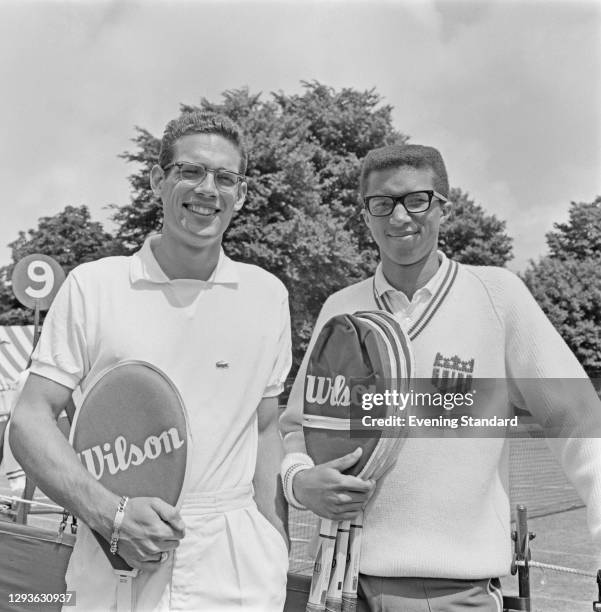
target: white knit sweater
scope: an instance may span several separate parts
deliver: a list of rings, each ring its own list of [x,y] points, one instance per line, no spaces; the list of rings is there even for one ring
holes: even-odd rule
[[[549,439],[549,444],[587,506],[589,527],[595,543],[601,551],[601,403],[580,365],[517,276],[502,268],[459,265],[455,281],[437,279],[428,298],[431,305],[438,299],[440,303],[412,341],[418,378],[432,378],[436,359],[457,357],[466,362],[473,360],[473,378],[508,379],[502,390],[490,397],[495,415],[509,414],[510,403],[527,409],[545,426],[561,425],[563,438]],[[508,447],[504,438],[462,437],[453,430],[436,437],[407,439],[394,466],[378,483],[377,490],[366,510],[360,571],[376,576],[411,576],[475,579],[508,574],[511,554],[510,515],[508,496]],[[297,376],[281,423],[286,454],[282,473],[305,452],[302,425],[304,374],[311,347],[324,323],[334,315],[376,309],[372,277],[337,292],[326,301],[319,316],[309,349]],[[446,287],[449,293],[440,299]]]

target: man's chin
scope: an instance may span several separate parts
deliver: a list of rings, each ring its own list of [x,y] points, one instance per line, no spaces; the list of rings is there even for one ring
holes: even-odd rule
[[[223,234],[223,224],[219,218],[213,218],[204,222],[199,222],[195,223],[187,220],[181,224],[181,231],[188,236],[201,240],[205,239],[209,240],[213,240]]]
[[[414,266],[427,261],[431,253],[430,249],[425,251],[421,250],[417,251],[415,249],[407,250],[396,249],[393,251],[388,251],[386,254],[388,259],[394,263],[401,266]]]
[[[182,243],[193,248],[204,248],[217,242],[221,242],[222,237],[222,233],[215,230],[215,228],[204,228],[200,230],[193,231],[183,227],[179,234],[178,239]]]
[[[182,220],[181,226],[184,232],[198,236],[213,235],[218,232],[218,227],[221,225],[216,217],[212,217],[205,220],[203,219],[195,222],[187,219]]]

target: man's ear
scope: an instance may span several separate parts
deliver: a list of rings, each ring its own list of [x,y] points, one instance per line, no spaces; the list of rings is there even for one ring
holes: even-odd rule
[[[376,242],[374,235],[373,227],[372,225],[373,221],[373,217],[364,206],[360,212],[364,222],[367,227],[369,231],[369,238],[374,242]]]
[[[452,203],[449,201],[445,201],[447,202],[441,203],[441,222],[446,221],[449,217],[452,211]]]
[[[163,169],[156,163],[152,168],[150,172],[150,185],[152,190],[154,194],[157,198],[161,206],[162,204],[161,193],[162,187],[165,177],[165,173]]]
[[[370,222],[370,218],[371,216],[365,207],[362,207],[360,213],[366,226],[371,230]]]
[[[234,204],[234,211],[237,212],[243,207],[247,193],[247,182],[243,181],[238,184],[236,200]]]

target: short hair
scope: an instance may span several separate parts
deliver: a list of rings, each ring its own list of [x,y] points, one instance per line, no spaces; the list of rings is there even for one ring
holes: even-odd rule
[[[360,177],[360,193],[363,198],[365,194],[367,183],[370,173],[374,171],[407,166],[418,169],[430,168],[434,175],[434,189],[443,196],[448,197],[449,191],[449,185],[447,173],[442,156],[438,150],[429,146],[413,144],[395,144],[373,149],[368,152],[362,163]]]
[[[223,137],[234,145],[239,152],[241,158],[239,172],[245,174],[247,166],[247,155],[244,140],[240,126],[228,117],[214,112],[197,110],[183,112],[178,118],[171,121],[166,125],[160,145],[158,163],[163,169],[172,162],[174,153],[174,146],[178,139],[188,134],[215,134]]]

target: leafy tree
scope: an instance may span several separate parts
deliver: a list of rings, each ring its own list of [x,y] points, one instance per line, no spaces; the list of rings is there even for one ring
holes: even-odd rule
[[[26,309],[17,301],[12,292],[10,282],[11,276],[6,274],[7,267],[3,267],[0,273],[0,307],[2,311],[0,314],[0,325],[26,325],[33,324],[33,311]]]
[[[260,265],[277,275],[289,287],[296,362],[302,356],[320,306],[330,293],[369,274],[375,266],[375,249],[368,239],[366,229],[358,214],[357,195],[359,160],[372,148],[393,142],[404,142],[407,138],[393,129],[391,117],[391,106],[381,105],[381,99],[373,90],[362,92],[351,89],[336,90],[316,82],[303,83],[303,93],[290,96],[280,92],[265,100],[245,89],[226,91],[218,104],[202,99],[198,108],[224,113],[238,122],[244,131],[250,155],[247,172],[249,188],[246,206],[234,218],[224,240],[226,251],[235,259]],[[159,141],[141,128],[136,128],[135,151],[122,154],[126,160],[139,164],[129,179],[132,189],[132,203],[116,209],[113,219],[120,225],[116,237],[124,251],[135,251],[149,233],[160,229],[161,213],[148,184],[148,173],[158,155]],[[182,106],[183,111],[197,107]]]
[[[126,253],[131,253],[137,250],[151,232],[160,230],[162,222],[162,210],[159,206],[149,184],[150,171],[158,158],[160,144],[160,140],[151,135],[146,129],[135,126],[136,135],[131,141],[138,147],[134,151],[121,154],[120,156],[130,162],[138,164],[138,169],[128,177],[131,188],[131,200],[130,204],[120,207],[113,205],[108,206],[115,211],[112,218],[117,225],[116,240],[121,250]]]
[[[303,91],[297,94],[274,93],[267,99],[244,88],[225,92],[217,104],[202,98],[198,107],[182,105],[182,111],[198,108],[223,113],[239,123],[244,131],[250,155],[247,172],[249,188],[246,206],[233,220],[224,240],[226,251],[235,259],[260,265],[277,275],[289,288],[296,364],[302,356],[320,306],[332,292],[372,273],[377,261],[377,250],[361,217],[357,198],[360,162],[371,148],[408,140],[392,126],[391,106],[382,105],[380,96],[373,90],[362,91],[346,88],[337,91],[318,82],[303,82]],[[443,235],[443,244],[450,255],[464,262],[503,265],[511,256],[511,239],[505,235],[505,223],[489,216],[458,189],[453,191],[455,211]],[[136,250],[150,232],[161,230],[161,211],[148,184],[148,173],[158,157],[159,140],[138,126],[133,141],[135,149],[122,154],[123,158],[136,164],[136,171],[128,177],[133,191],[130,204],[115,208],[114,220],[119,226],[116,237],[125,252]]]
[[[339,92],[319,83],[304,83],[305,93],[292,96],[274,92],[271,100],[264,100],[245,89],[226,91],[218,105],[203,98],[198,107],[182,105],[182,111],[198,108],[223,113],[238,122],[244,130],[250,155],[247,173],[250,180],[246,211],[260,212],[268,207],[270,219],[289,216],[288,211],[302,196],[291,191],[300,187],[297,174],[301,169],[300,160],[304,160],[310,168],[313,182],[312,191],[317,187],[322,202],[359,232],[365,233],[355,214],[359,161],[369,149],[391,142],[404,142],[406,137],[394,131],[391,120],[391,106],[380,106],[380,97],[372,91],[361,92],[345,88]],[[137,126],[133,141],[137,150],[122,153],[122,158],[140,165],[129,178],[132,189],[132,203],[116,208],[114,219],[119,226],[117,237],[127,249],[136,250],[149,232],[160,230],[161,214],[148,183],[148,172],[158,157],[159,139]],[[349,222],[349,207],[353,215]]]
[[[92,221],[87,207],[83,205],[78,207],[69,206],[55,215],[40,218],[36,229],[31,229],[26,232],[20,231],[17,239],[8,245],[12,250],[12,263],[0,269],[0,325],[31,324],[33,317],[32,311],[22,306],[13,296],[10,281],[15,264],[24,257],[31,254],[39,253],[51,256],[60,264],[67,273],[78,264],[97,259],[101,257],[117,253],[119,246],[110,234],[104,230],[100,223]]]
[[[449,195],[449,199],[452,204],[450,217],[441,225],[440,238],[441,249],[450,257],[460,262],[478,265],[488,265],[503,266],[513,257],[512,250],[512,239],[505,232],[506,222],[500,220],[494,215],[487,215],[481,206],[475,204],[468,194],[463,192],[458,188],[452,188]]]
[[[529,265],[523,276],[524,280],[544,311],[585,368],[590,373],[601,373],[601,276],[599,272],[601,265],[601,197],[597,197],[592,203],[571,203],[568,223],[554,223],[554,230],[548,233],[547,238],[550,254]]]
[[[565,223],[554,223],[555,231],[549,232],[546,237],[551,256],[558,259],[574,258],[583,261],[593,257],[601,256],[601,196],[598,196],[592,203],[570,203],[569,220]]]
[[[225,238],[227,252],[236,259],[257,264],[279,276],[289,289],[296,363],[302,356],[319,308],[329,294],[372,273],[377,261],[377,250],[361,217],[357,197],[360,161],[370,149],[390,143],[407,141],[407,137],[393,128],[390,105],[384,105],[375,90],[360,91],[345,87],[339,91],[315,81],[304,83],[300,94],[272,93],[267,99],[244,88],[225,92],[217,104],[202,98],[198,107],[182,106],[181,111],[196,108],[221,112],[238,122],[244,130],[250,154],[248,171],[249,193],[245,207],[233,220]],[[149,173],[158,156],[159,140],[142,127],[136,127],[132,151],[126,151],[120,156],[136,165],[130,177],[131,201],[123,206],[113,206],[113,219],[118,227],[114,239],[90,218],[86,208],[67,207],[62,214],[42,219],[38,230],[22,233],[12,245],[14,262],[33,251],[51,254],[68,270],[78,263],[109,254],[135,252],[151,232],[161,230],[162,213],[148,182]],[[456,208],[442,235],[443,247],[454,258],[469,263],[492,263],[502,266],[511,256],[511,240],[505,235],[505,223],[488,216],[457,188],[452,194]],[[20,322],[30,316],[12,300],[9,281],[12,265],[0,271],[0,322]]]
[[[551,256],[540,258],[538,264],[531,264],[524,274],[524,280],[537,301],[568,345],[588,371],[601,370],[601,280],[599,274],[601,260],[599,256],[581,260],[570,258],[559,259]]]

